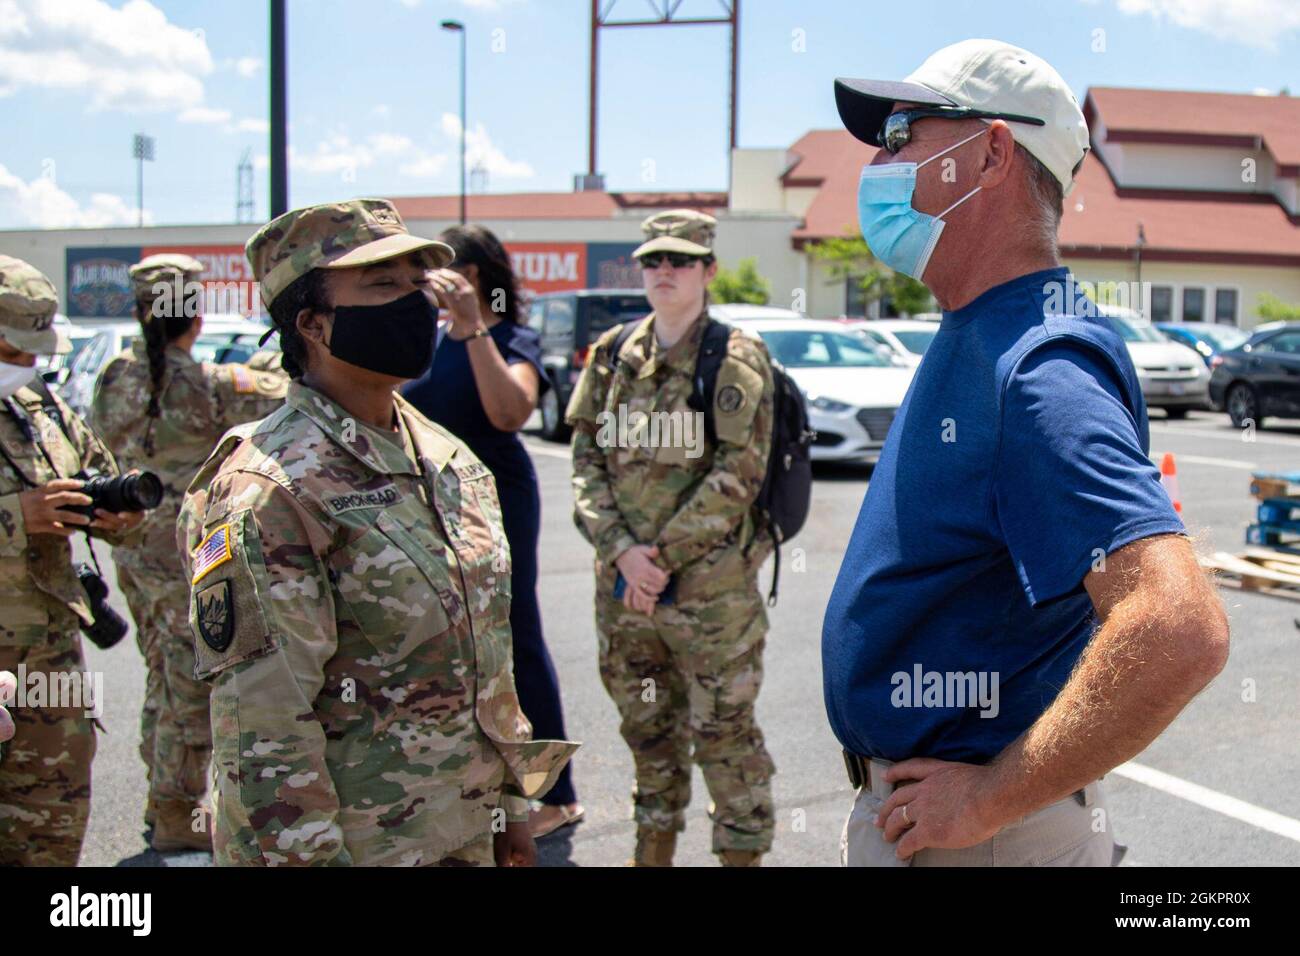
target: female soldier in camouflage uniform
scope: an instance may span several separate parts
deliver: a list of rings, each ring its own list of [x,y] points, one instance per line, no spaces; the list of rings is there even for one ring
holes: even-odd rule
[[[263,421],[228,433],[190,486],[177,530],[192,578],[191,623],[200,676],[212,679],[214,859],[221,865],[457,865],[526,864],[533,860],[527,799],[548,791],[577,745],[563,741],[533,740],[513,683],[509,617],[511,568],[493,476],[464,444],[414,410],[393,389],[423,373],[432,359],[435,311],[429,300],[429,268],[448,264],[451,248],[409,234],[389,201],[364,199],[294,210],[270,222],[249,240],[246,251],[284,348],[283,366],[293,378],[284,406]]]
[[[71,344],[52,324],[58,298],[48,278],[24,261],[0,255],[0,609],[0,671],[12,672],[26,692],[11,709],[14,737],[0,747],[0,865],[76,865],[89,818],[91,765],[97,742],[85,697],[86,675],[79,628],[94,621],[85,591],[74,570],[69,538],[80,527],[115,544],[141,521],[142,514],[114,514],[98,509],[94,520],[69,509],[92,503],[73,474],[95,471],[110,477],[119,474],[112,455],[69,407],[47,389],[34,368],[37,354],[67,353]],[[50,700],[55,687],[82,687],[81,700]]]
[[[211,848],[206,826],[195,832],[193,821],[206,787],[206,770],[211,750],[207,684],[194,679],[194,655],[187,624],[189,578],[175,551],[175,525],[184,490],[227,429],[266,416],[283,402],[288,379],[279,371],[256,371],[244,366],[201,363],[191,358],[190,349],[201,328],[198,281],[203,264],[185,254],[152,255],[129,269],[143,336],[106,366],[98,381],[92,412],[94,426],[124,467],[138,467],[157,473],[165,487],[163,503],[148,517],[139,547],[114,551],[118,579],[136,623],[138,644],[149,668],[141,724],[141,754],[149,774],[150,790],[145,823],[153,826],[152,845],[158,851]]]

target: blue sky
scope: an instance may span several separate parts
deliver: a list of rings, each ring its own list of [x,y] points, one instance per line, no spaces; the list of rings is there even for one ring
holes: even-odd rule
[[[263,0],[0,0],[0,229],[135,223],[135,173],[130,134],[140,130],[157,138],[157,161],[145,167],[145,217],[154,224],[234,222],[237,163],[247,150],[254,160],[256,219],[267,218],[267,3]],[[289,0],[290,201],[293,206],[352,196],[453,193],[457,188],[458,40],[437,27],[441,18],[461,18],[468,28],[470,161],[485,168],[489,192],[567,191],[586,157],[589,0]],[[943,44],[988,35],[1019,44],[1051,61],[1081,98],[1089,86],[1110,85],[1240,92],[1300,90],[1300,0],[906,0],[741,0],[739,144],[752,147],[787,146],[809,129],[838,126],[830,82],[837,75],[901,78]],[[698,26],[602,31],[599,166],[613,190],[723,189],[726,184],[727,28]],[[683,0],[678,16],[717,14],[720,0]],[[651,9],[645,0],[615,0],[614,15],[641,18]]]

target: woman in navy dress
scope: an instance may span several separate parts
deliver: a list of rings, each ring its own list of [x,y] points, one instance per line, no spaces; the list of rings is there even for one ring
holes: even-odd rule
[[[452,246],[456,254],[452,266],[430,273],[431,285],[451,319],[441,327],[433,364],[423,377],[407,384],[401,392],[418,410],[462,439],[495,476],[512,562],[512,625],[515,678],[521,705],[538,739],[566,739],[557,675],[544,640],[537,594],[540,500],[537,478],[530,458],[517,434],[535,410],[541,391],[550,386],[541,363],[540,336],[524,324],[525,315],[507,253],[490,230],[474,225],[449,228],[439,238]],[[583,815],[572,782],[569,765],[530,816],[530,827],[537,838],[576,821]]]

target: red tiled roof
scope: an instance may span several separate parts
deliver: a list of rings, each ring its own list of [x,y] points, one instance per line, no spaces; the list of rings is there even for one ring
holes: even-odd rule
[[[1103,87],[1092,87],[1085,101],[1085,114],[1090,121],[1098,114],[1105,124],[1108,140],[1119,142],[1160,142],[1252,147],[1257,138],[1282,168],[1282,176],[1300,176],[1300,98],[1284,95],[1273,96]]]
[[[861,168],[872,160],[878,149],[862,143],[845,130],[813,130],[801,137],[790,149],[799,158],[782,179],[786,186],[821,186],[806,212],[804,223],[792,233],[793,244],[798,248],[806,240],[839,236],[857,227],[857,189]]]
[[[510,219],[571,219],[610,218],[617,213],[619,206],[608,192],[555,192],[549,193],[476,194],[467,196],[467,218],[471,220]],[[392,197],[392,201],[404,220],[454,220],[459,218],[459,195],[433,196]]]
[[[1066,200],[1060,235],[1061,253],[1074,256],[1117,257],[1133,255],[1138,222],[1142,222],[1146,243],[1143,254],[1149,258],[1300,264],[1300,228],[1271,196],[1148,190],[1118,190],[1095,153],[1088,153],[1074,190]],[[796,248],[808,240],[839,236],[857,228],[856,195],[860,170],[876,152],[843,130],[819,130],[805,135],[791,149],[802,157],[785,178],[821,188],[806,213],[804,224],[792,234]],[[803,171],[816,171],[817,179]]]
[[[659,192],[615,193],[596,191],[574,192],[476,194],[467,196],[467,218],[474,220],[509,219],[588,219],[611,218],[623,210],[687,207],[707,211],[726,210],[727,194],[717,192]],[[404,220],[453,220],[459,218],[459,195],[392,197],[393,202]]]
[[[1151,258],[1300,264],[1300,227],[1292,222],[1284,209],[1269,196],[1210,194],[1153,190],[1118,190],[1101,161],[1090,152],[1079,173],[1074,191],[1065,199],[1065,210],[1059,235],[1061,250],[1064,255],[1103,256],[1132,255],[1140,221],[1145,238],[1144,257]]]

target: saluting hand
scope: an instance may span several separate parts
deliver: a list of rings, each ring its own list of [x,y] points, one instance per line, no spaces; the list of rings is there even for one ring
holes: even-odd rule
[[[452,325],[451,332],[456,339],[464,338],[485,327],[480,310],[480,303],[477,290],[464,276],[452,269],[442,268],[428,272],[429,288],[436,296],[436,301],[450,313]]]
[[[16,677],[11,671],[0,671],[0,743],[13,738],[15,731],[15,726],[12,718],[7,709],[7,705],[12,704],[16,697],[17,683]]]

